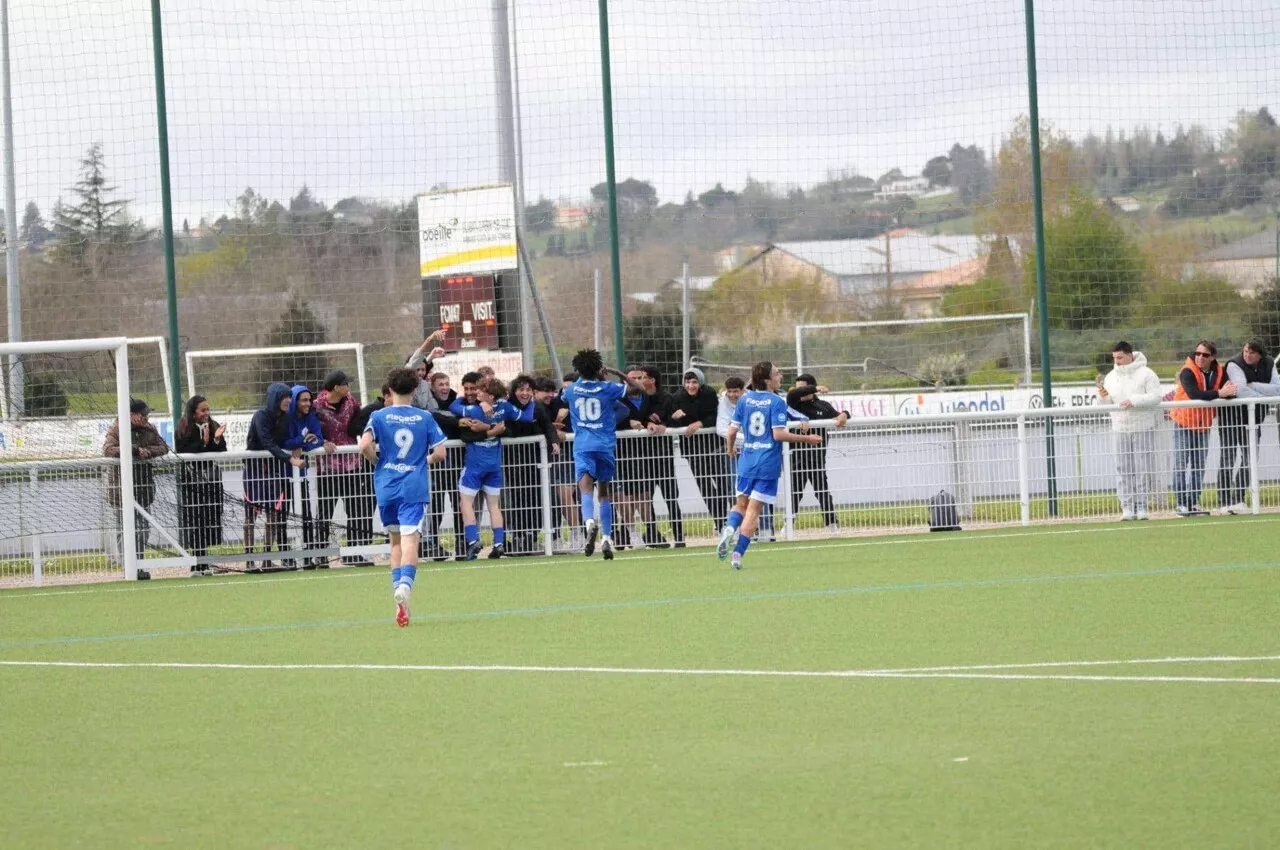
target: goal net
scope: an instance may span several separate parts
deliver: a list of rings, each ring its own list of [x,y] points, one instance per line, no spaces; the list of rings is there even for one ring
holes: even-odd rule
[[[134,522],[132,493],[154,489],[154,480],[137,464],[120,464],[118,458],[134,455],[134,429],[116,427],[117,422],[130,416],[128,343],[123,337],[10,344],[0,344],[0,369],[4,382],[5,416],[0,425],[0,513],[0,586],[26,586],[57,582],[129,577],[147,546],[147,526]]]
[[[1015,313],[942,318],[802,324],[796,327],[795,354],[799,372],[812,372],[828,387],[844,389],[870,389],[904,387],[944,389],[976,385],[1031,383],[1031,350],[1029,314]]]

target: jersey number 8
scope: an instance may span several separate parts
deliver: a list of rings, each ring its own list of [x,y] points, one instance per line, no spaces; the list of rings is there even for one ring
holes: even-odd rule
[[[764,412],[756,411],[749,414],[747,432],[753,437],[761,437],[765,435],[766,431],[766,417]]]

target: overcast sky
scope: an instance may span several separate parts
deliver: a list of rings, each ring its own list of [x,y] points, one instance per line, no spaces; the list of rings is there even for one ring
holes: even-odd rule
[[[1027,107],[1023,1],[1009,0],[615,0],[610,5],[618,177],[651,179],[665,202],[720,183],[739,189],[747,178],[806,186],[847,168],[874,177],[895,166],[911,174],[956,142],[989,148]],[[443,182],[454,187],[494,182],[498,176],[491,0],[171,0],[163,5],[175,223],[224,214],[245,186],[285,202],[304,182],[327,204],[349,195],[403,199]],[[1146,125],[1171,133],[1178,122],[1221,132],[1239,108],[1280,107],[1280,5],[1271,0],[1039,0],[1037,20],[1041,116],[1073,134]],[[10,3],[18,200],[37,200],[45,214],[76,177],[77,160],[94,140],[102,142],[110,177],[148,220],[159,215],[159,175],[149,11],[147,0],[14,0]],[[514,7],[527,198],[583,198],[605,176],[596,0],[509,0]]]

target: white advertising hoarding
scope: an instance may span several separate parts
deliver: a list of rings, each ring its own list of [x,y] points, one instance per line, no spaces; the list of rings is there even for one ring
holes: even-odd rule
[[[517,268],[517,247],[513,189],[510,185],[433,192],[417,196],[420,237],[420,267],[422,277],[499,271]]]

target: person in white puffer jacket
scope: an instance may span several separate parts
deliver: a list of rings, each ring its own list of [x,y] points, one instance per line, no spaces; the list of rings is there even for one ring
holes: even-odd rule
[[[1162,416],[1159,408],[1162,392],[1159,378],[1147,365],[1146,356],[1141,352],[1134,352],[1131,344],[1120,340],[1112,349],[1114,368],[1103,378],[1099,376],[1099,396],[1102,403],[1118,405],[1121,409],[1110,412],[1114,437],[1119,497],[1123,520],[1148,520],[1148,498],[1152,490],[1156,430]]]

